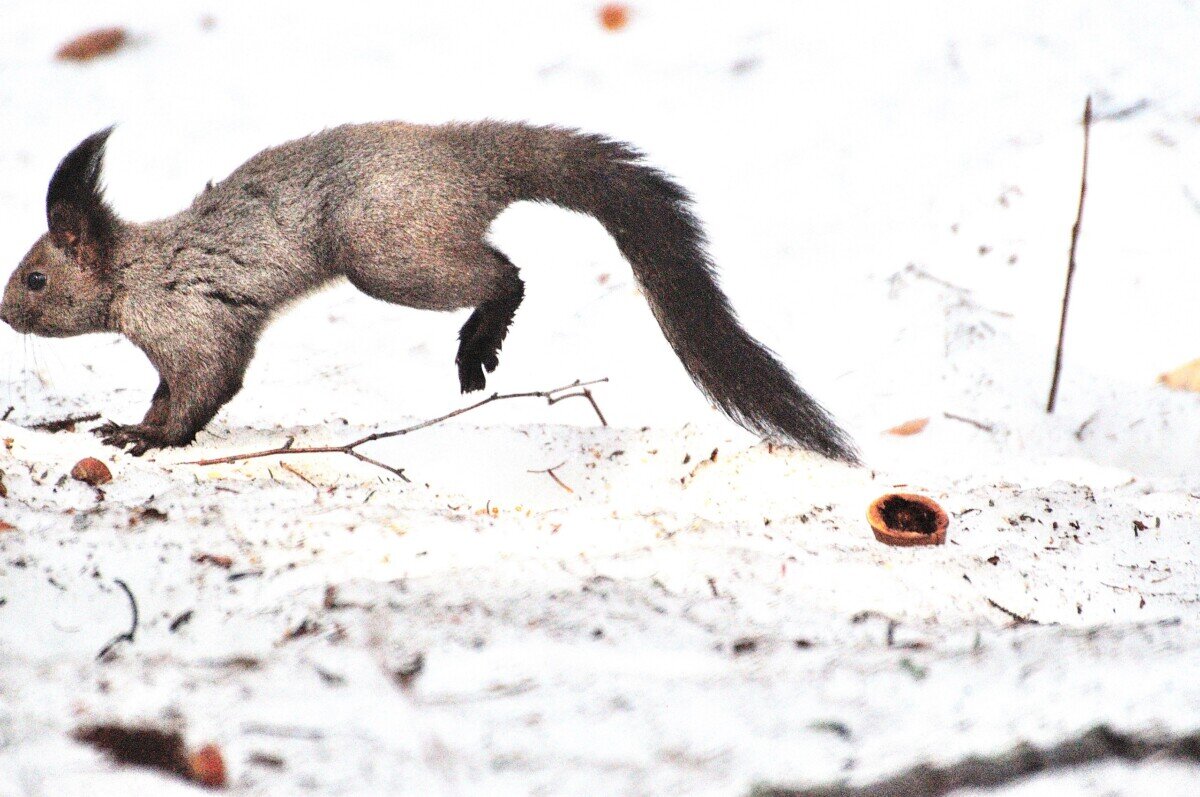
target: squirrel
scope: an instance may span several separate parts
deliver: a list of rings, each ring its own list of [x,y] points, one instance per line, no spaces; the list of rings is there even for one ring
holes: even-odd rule
[[[169,218],[143,224],[122,221],[105,199],[101,179],[104,149],[113,127],[89,135],[62,160],[48,184],[47,231],[26,254],[5,289],[0,318],[18,332],[55,338],[107,331],[121,333],[144,352],[161,377],[147,414],[137,425],[105,424],[94,430],[106,442],[140,456],[150,449],[186,445],[240,389],[262,330],[282,308],[341,276],[373,298],[410,307],[441,311],[474,308],[460,331],[456,362],[462,392],[483,390],[525,291],[516,265],[484,238],[491,223],[508,205],[525,200],[552,204],[593,216],[604,226],[630,264],[664,335],[698,387],[735,422],[765,438],[853,464],[859,461],[853,444],[822,407],[801,388],[774,355],[742,328],[721,289],[688,193],[629,144],[565,128],[485,121],[430,126],[391,122],[339,126],[262,151],[196,197],[190,207]]]

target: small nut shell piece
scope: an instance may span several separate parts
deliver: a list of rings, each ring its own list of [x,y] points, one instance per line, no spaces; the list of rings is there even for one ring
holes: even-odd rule
[[[867,518],[877,540],[888,545],[900,546],[939,545],[945,543],[949,519],[944,509],[930,498],[912,493],[890,493],[879,497],[869,506]]]
[[[71,471],[71,476],[75,479],[95,487],[112,481],[112,474],[108,467],[101,461],[95,458],[88,457],[77,462]]]

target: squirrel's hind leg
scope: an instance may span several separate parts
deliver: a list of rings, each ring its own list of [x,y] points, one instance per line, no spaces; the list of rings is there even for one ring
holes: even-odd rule
[[[466,393],[483,389],[486,385],[485,371],[490,374],[498,366],[498,354],[516,312],[524,297],[524,284],[518,274],[518,270],[505,255],[492,247],[488,247],[491,252],[503,265],[498,278],[493,285],[493,295],[478,306],[461,329],[459,335],[460,343],[456,359],[462,393]]]

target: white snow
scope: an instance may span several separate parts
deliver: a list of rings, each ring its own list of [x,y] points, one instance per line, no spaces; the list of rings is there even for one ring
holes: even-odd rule
[[[549,208],[518,206],[497,220],[492,238],[522,268],[529,292],[488,389],[521,392],[607,375],[595,395],[613,426],[600,429],[587,402],[511,401],[373,448],[371,455],[406,469],[411,485],[345,457],[292,457],[251,463],[197,468],[184,461],[284,443],[342,442],[458,407],[454,336],[465,317],[402,310],[339,287],[303,303],[268,331],[242,392],[191,448],[128,458],[86,434],[27,431],[34,421],[93,411],[124,422],[143,413],[155,380],[141,353],[111,335],[47,342],[0,331],[0,431],[6,532],[0,532],[0,795],[195,794],[194,788],[151,771],[117,767],[69,738],[80,723],[155,722],[222,748],[235,794],[746,794],[753,784],[864,783],[918,763],[997,753],[1022,740],[1049,745],[1103,721],[1127,731],[1190,732],[1200,726],[1200,545],[1200,397],[1157,386],[1157,374],[1200,355],[1200,87],[1200,11],[1192,2],[636,3],[626,31],[603,32],[593,3],[7,3],[0,26],[0,260],[14,265],[44,227],[44,184],[59,158],[85,134],[116,121],[107,168],[110,199],[124,216],[142,220],[170,214],[258,149],[339,122],[394,118],[425,122],[489,117],[571,125],[633,141],[693,191],[734,306],[860,441],[868,466],[858,470],[762,446],[706,405],[664,342],[615,247],[595,222]],[[1014,783],[1002,795],[1194,795],[1200,767],[1157,761],[1107,764]],[[895,488],[929,493],[953,515],[947,546],[906,551],[877,544],[863,517],[872,498]],[[1044,414],[1080,166],[1082,101],[1091,93],[1098,114],[1058,412]],[[83,66],[54,62],[53,51],[70,36],[108,23],[129,26],[132,46]],[[65,475],[83,455],[104,458],[116,475],[103,496]],[[136,639],[102,663],[95,654],[130,622],[118,578],[130,586],[141,613]],[[918,416],[932,418],[923,434],[896,438],[881,431]],[[420,653],[425,669],[403,690],[391,675]],[[233,557],[231,569],[193,560],[199,553]],[[1015,625],[995,604],[1039,623]]]

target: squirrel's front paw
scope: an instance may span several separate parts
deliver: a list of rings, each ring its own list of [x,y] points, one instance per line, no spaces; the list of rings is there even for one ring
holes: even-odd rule
[[[141,456],[149,450],[163,445],[157,434],[150,428],[140,425],[132,425],[124,426],[111,423],[107,423],[92,431],[101,436],[102,443],[124,449],[128,447],[128,453],[137,456]]]
[[[107,421],[102,424],[89,430],[94,435],[102,437],[107,436],[123,428],[122,426],[111,421]]]

